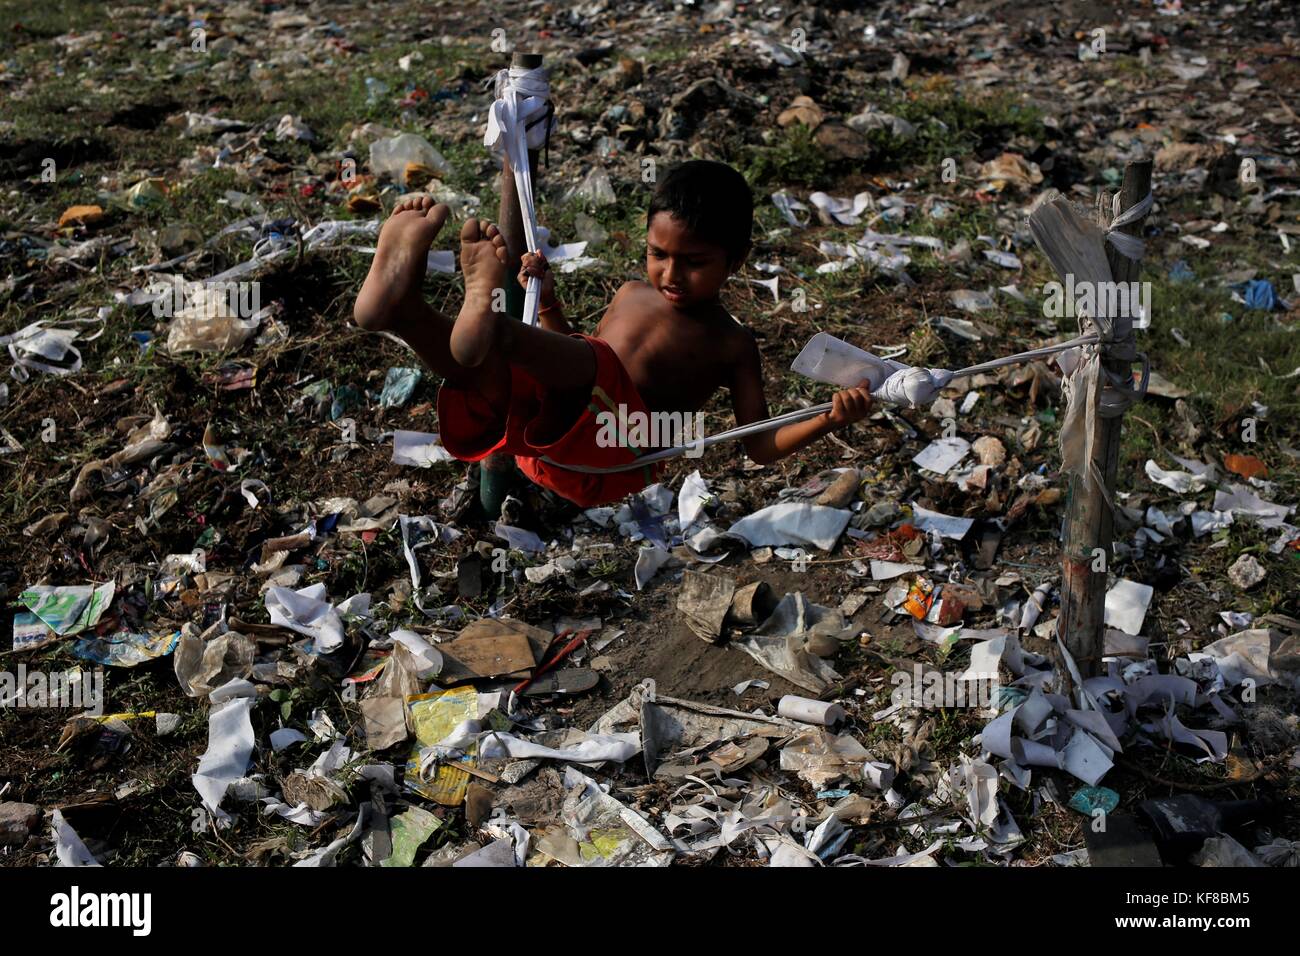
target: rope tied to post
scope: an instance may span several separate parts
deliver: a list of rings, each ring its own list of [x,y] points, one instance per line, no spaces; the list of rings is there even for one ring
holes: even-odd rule
[[[532,251],[540,248],[528,151],[539,149],[547,144],[554,125],[554,109],[550,101],[549,70],[544,67],[529,68],[509,67],[496,73],[494,85],[496,98],[489,111],[484,143],[494,154],[503,154],[511,166],[516,186],[527,248]],[[526,289],[523,320],[528,325],[537,325],[541,280],[530,276]]]
[[[1067,403],[1059,435],[1063,471],[1094,485],[1113,513],[1114,506],[1095,458],[1098,420],[1118,417],[1146,394],[1151,369],[1147,355],[1136,350],[1129,323],[1117,323],[1120,314],[1110,314],[1104,306],[1080,317],[1080,330],[1089,329],[1097,334],[1097,342],[1063,353],[1057,360],[1064,373],[1062,384]],[[1112,200],[1110,221],[1104,228],[1081,216],[1064,196],[1042,204],[1029,215],[1029,226],[1036,242],[1060,277],[1073,276],[1076,288],[1088,284],[1094,289],[1114,287],[1112,271],[1104,249],[1107,243],[1128,260],[1139,261],[1146,251],[1143,240],[1120,231],[1146,217],[1154,204],[1151,192],[1128,209],[1120,210],[1118,193]],[[1143,366],[1138,384],[1132,382],[1131,363],[1139,360]],[[1118,297],[1093,297],[1095,302],[1118,303]],[[1123,372],[1106,368],[1106,360],[1123,366]],[[1116,340],[1116,328],[1124,329],[1122,339]]]
[[[1124,227],[1139,221],[1148,214],[1154,203],[1153,193],[1148,192],[1146,196],[1128,209],[1121,212],[1119,206],[1121,200],[1120,193],[1113,196],[1111,221],[1105,232],[1105,241],[1109,243],[1126,258],[1136,261],[1141,260],[1145,253],[1145,241],[1137,236],[1132,236],[1119,231]]]
[[[1005,356],[957,370],[911,367],[893,360],[880,358],[824,333],[815,334],[792,364],[792,370],[824,383],[850,387],[865,379],[871,383],[873,399],[883,404],[901,407],[917,407],[934,401],[943,389],[956,380],[1077,350],[1081,347],[1097,345],[1097,333],[1089,332],[1067,341]],[[547,464],[583,474],[612,474],[632,470],[705,449],[719,443],[737,440],[816,417],[831,410],[833,403],[827,402],[736,427],[689,444],[662,449],[643,455],[624,465],[600,467],[562,463],[543,457]]]
[[[870,381],[874,398],[884,404],[911,407],[931,403],[953,380],[1054,355],[1062,370],[1067,406],[1061,429],[1062,468],[1098,485],[1109,507],[1114,508],[1093,457],[1097,419],[1118,417],[1146,394],[1151,367],[1145,353],[1137,352],[1131,340],[1116,342],[1114,316],[1098,314],[1081,321],[1080,334],[1069,341],[1003,357],[955,371],[915,367],[873,356],[823,333],[815,334],[791,368],[822,382],[852,387],[865,377]],[[1128,209],[1119,211],[1119,196],[1115,196],[1111,221],[1105,230],[1083,219],[1063,196],[1040,206],[1029,216],[1030,228],[1038,245],[1061,276],[1072,273],[1090,282],[1112,282],[1112,275],[1103,247],[1108,242],[1127,258],[1138,260],[1145,254],[1145,242],[1118,230],[1142,219],[1153,206],[1151,193]],[[563,464],[544,457],[546,463],[585,474],[617,473],[664,461],[726,441],[736,440],[824,414],[833,406],[829,402],[743,425],[689,444],[655,451],[623,466],[597,467]],[[1139,382],[1106,369],[1102,357],[1143,363]]]
[[[1138,351],[1132,338],[1121,341],[1114,341],[1114,316],[1093,316],[1094,326],[1105,330],[1096,348],[1103,357],[1128,363],[1139,360],[1143,366],[1140,379],[1135,387],[1130,376],[1118,375],[1101,366],[1103,382],[1096,410],[1100,417],[1113,418],[1122,415],[1126,410],[1145,396],[1149,382],[1150,364],[1148,354]],[[1120,211],[1121,196],[1118,192],[1112,198],[1112,219],[1105,232],[1105,241],[1109,243],[1122,255],[1131,260],[1140,261],[1145,255],[1145,243],[1141,238],[1121,232],[1121,228],[1140,221],[1149,213],[1154,203],[1153,195],[1149,190],[1144,197],[1128,209]],[[1066,367],[1071,360],[1063,355],[1062,368],[1069,373]]]

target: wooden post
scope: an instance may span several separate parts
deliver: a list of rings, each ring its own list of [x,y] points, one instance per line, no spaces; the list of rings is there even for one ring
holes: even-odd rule
[[[1109,568],[1114,529],[1112,511],[1094,483],[1072,475],[1063,536],[1060,635],[1084,677],[1100,674],[1104,643],[1104,605],[1107,586],[1107,570],[1093,570],[1094,566]],[[1097,419],[1093,460],[1103,476],[1106,490],[1114,502],[1121,441],[1122,416]],[[1141,201],[1150,191],[1152,160],[1142,159],[1126,165],[1120,197],[1121,212]],[[1122,255],[1107,243],[1106,252],[1114,282],[1138,281],[1141,264]],[[1114,317],[1114,341],[1120,354],[1134,342],[1131,314]],[[1127,382],[1132,377],[1132,359],[1108,358],[1103,361],[1104,368]],[[1120,229],[1129,235],[1140,236],[1145,217]],[[1096,562],[1096,548],[1104,554],[1104,562]]]

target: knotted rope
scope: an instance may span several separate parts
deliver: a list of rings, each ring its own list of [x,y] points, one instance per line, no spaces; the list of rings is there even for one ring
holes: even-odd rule
[[[544,67],[532,68],[511,67],[499,71],[495,79],[496,96],[489,113],[484,145],[497,154],[503,153],[511,165],[518,195],[527,249],[540,249],[528,151],[541,148],[547,141],[554,124],[553,111],[550,102],[549,71]],[[529,325],[537,325],[541,280],[530,275],[526,288],[523,321]]]

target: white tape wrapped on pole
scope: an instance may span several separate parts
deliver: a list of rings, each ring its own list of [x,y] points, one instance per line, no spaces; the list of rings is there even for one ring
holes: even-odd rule
[[[512,168],[517,191],[527,247],[531,252],[539,249],[529,156],[527,150],[540,148],[545,144],[553,120],[549,118],[549,71],[542,67],[533,68],[511,67],[498,72],[496,79],[496,98],[490,110],[484,144],[495,153],[504,153]],[[537,325],[541,282],[537,277],[530,277],[526,289],[523,320],[528,325]]]

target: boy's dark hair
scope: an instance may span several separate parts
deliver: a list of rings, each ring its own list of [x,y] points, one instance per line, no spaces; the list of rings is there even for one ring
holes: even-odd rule
[[[747,182],[739,172],[724,163],[701,160],[691,160],[673,167],[657,185],[647,211],[647,228],[657,212],[665,212],[682,222],[690,231],[701,239],[721,246],[726,252],[729,261],[734,263],[742,258],[750,248],[753,214],[753,198]]]

